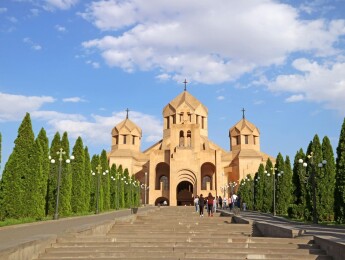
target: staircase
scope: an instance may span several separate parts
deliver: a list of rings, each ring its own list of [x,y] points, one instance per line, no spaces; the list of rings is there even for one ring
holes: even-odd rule
[[[211,217],[201,217],[194,211],[194,207],[161,207],[160,209],[147,215],[138,215],[134,221],[120,222],[116,223],[107,234],[99,235],[79,235],[61,238],[36,259],[40,260],[57,259],[71,260],[76,259],[95,259],[99,260],[112,259],[163,259],[167,260],[188,259],[311,259],[325,260],[332,259],[309,238],[297,238],[293,239],[281,238],[252,237],[252,226],[248,224],[232,224],[229,217],[220,217],[218,213]]]

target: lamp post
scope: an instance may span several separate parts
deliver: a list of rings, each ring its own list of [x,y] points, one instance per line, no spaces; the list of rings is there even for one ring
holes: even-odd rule
[[[276,179],[275,175],[276,175],[277,168],[273,168],[272,166],[271,171],[272,169],[273,181],[273,215],[276,216],[276,182],[275,178]],[[278,173],[277,174],[278,178],[285,172],[281,171]],[[267,173],[267,171],[264,172],[266,173],[269,178],[270,174],[271,173]]]
[[[314,161],[313,156],[313,152],[311,152],[307,157],[310,162],[311,166],[311,172],[310,176],[312,187],[313,206],[313,223],[316,224],[318,223],[317,209],[316,200],[316,180],[317,174],[316,176]],[[325,160],[321,161],[323,162],[318,163],[317,167],[320,169],[320,173],[322,167],[327,164],[327,161]],[[299,159],[298,163],[302,164],[303,167],[307,167],[307,163],[302,160],[304,159]],[[318,177],[321,178],[321,176]]]
[[[67,153],[64,150],[63,152],[63,148],[60,148],[59,151],[58,150],[56,154],[59,156],[59,164],[58,173],[57,186],[56,203],[55,209],[54,220],[57,220],[59,215],[58,216],[59,204],[59,198],[60,188],[61,178],[63,155]],[[73,160],[74,158],[73,154],[71,157],[70,155],[70,159],[66,159],[66,164],[70,163],[70,160]],[[55,163],[55,159],[52,159],[50,155],[49,157],[50,161],[54,164]]]
[[[97,179],[97,185],[96,202],[96,214],[99,214],[99,204],[100,182],[100,178],[102,171],[102,166],[99,164],[96,168],[98,174]],[[105,175],[109,172],[108,171],[107,169],[104,173],[103,171],[103,175]],[[92,172],[92,175],[94,176],[97,174],[94,172]]]
[[[145,172],[145,177],[144,184],[141,184],[141,188],[144,189],[144,206],[146,206],[147,200],[147,191],[149,188],[149,186],[147,186],[147,172]]]

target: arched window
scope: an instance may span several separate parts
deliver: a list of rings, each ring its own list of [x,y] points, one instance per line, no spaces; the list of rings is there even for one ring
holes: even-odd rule
[[[187,147],[191,147],[191,132],[189,129],[187,132]]]
[[[184,146],[184,132],[182,131],[180,131],[179,138],[179,146],[182,147]]]
[[[210,188],[211,186],[211,177],[209,176],[204,176],[202,180],[202,185],[201,189],[204,190],[208,189],[207,188],[207,183],[210,183]]]
[[[162,182],[162,186],[163,190],[169,190],[169,185],[168,178],[165,176],[161,176],[160,181],[161,184]]]

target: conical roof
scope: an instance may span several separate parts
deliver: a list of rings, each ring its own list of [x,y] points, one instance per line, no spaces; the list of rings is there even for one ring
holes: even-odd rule
[[[134,136],[142,136],[142,132],[141,128],[137,126],[134,122],[127,118],[121,122],[114,127],[112,131],[112,135],[114,136],[120,134],[130,134]]]
[[[171,111],[175,111],[181,106],[186,104],[187,105],[194,111],[201,108],[203,110],[207,113],[208,113],[208,109],[197,99],[187,91],[184,91],[181,93],[170,102],[169,103],[169,104],[165,106],[163,110],[163,114],[165,114],[165,112]]]
[[[253,124],[244,118],[242,119],[232,127],[230,128],[230,132],[233,132],[234,130],[240,133],[244,131],[250,131],[251,133],[256,132],[258,134],[260,133],[259,129]]]

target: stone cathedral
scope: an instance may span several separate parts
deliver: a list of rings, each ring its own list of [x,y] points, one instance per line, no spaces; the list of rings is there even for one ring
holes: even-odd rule
[[[142,184],[146,184],[146,192],[142,190],[142,203],[156,205],[166,200],[170,206],[183,205],[191,205],[193,201],[193,196],[202,194],[207,196],[210,191],[214,196],[219,195],[223,197],[223,195],[229,196],[230,188],[223,189],[231,182],[238,182],[249,174],[253,175],[261,163],[265,164],[268,158],[274,161],[272,157],[260,151],[260,133],[258,128],[246,119],[243,112],[243,117],[240,121],[230,128],[229,133],[230,150],[225,150],[208,139],[208,109],[185,89],[185,90],[164,107],[162,112],[164,121],[162,139],[143,152],[140,148],[142,135],[142,129],[128,118],[128,111],[126,118],[112,129],[112,143],[111,150],[108,154],[109,164],[122,165],[123,169],[127,168],[130,175],[134,175]]]

